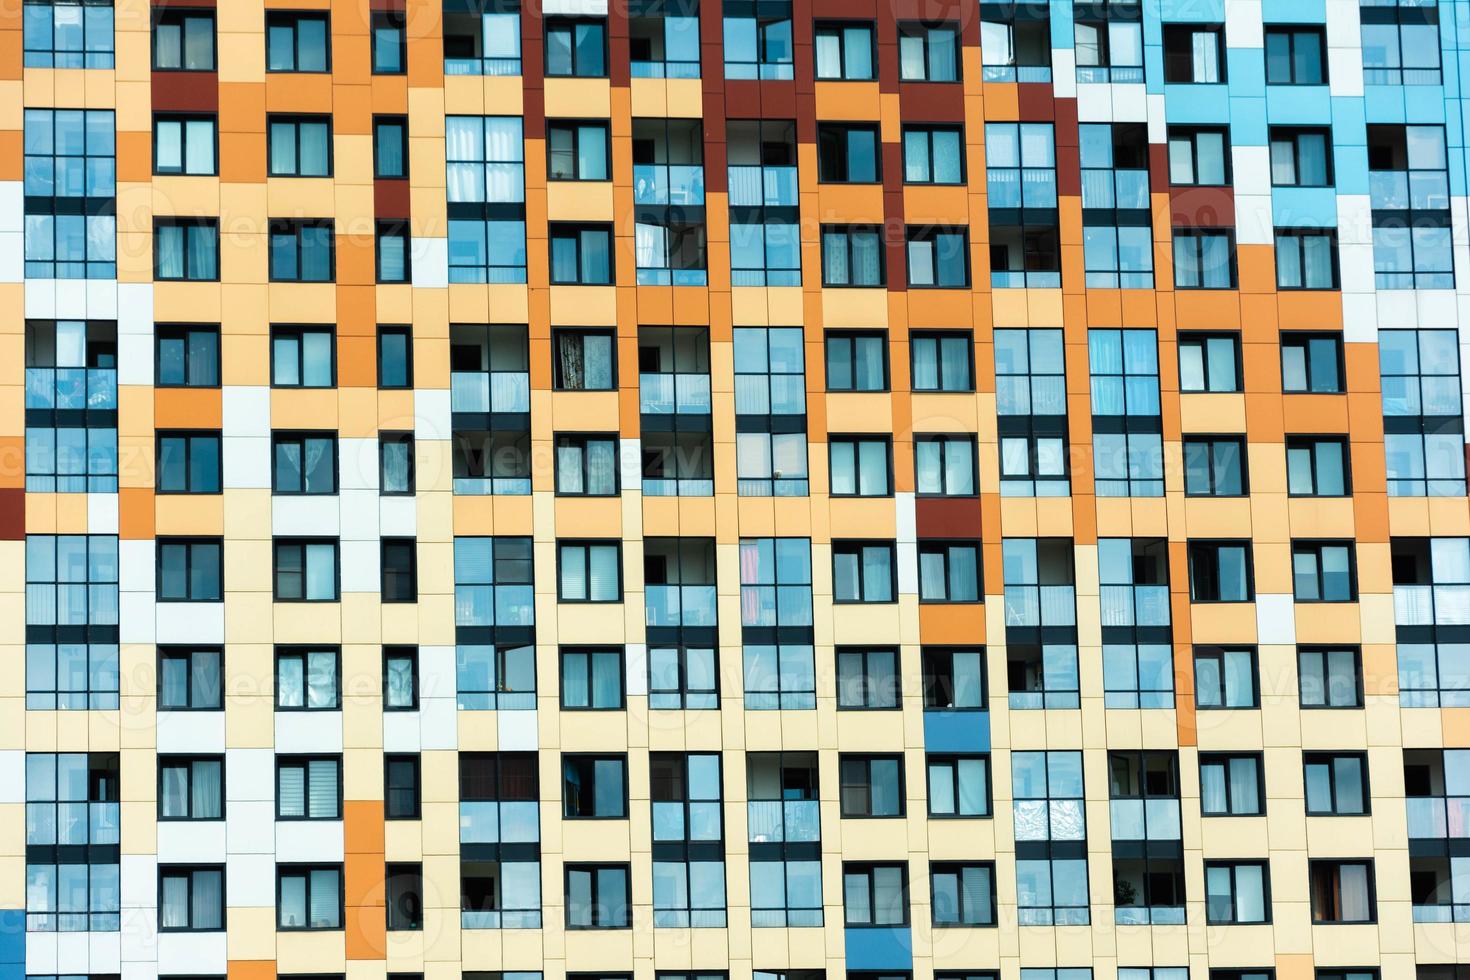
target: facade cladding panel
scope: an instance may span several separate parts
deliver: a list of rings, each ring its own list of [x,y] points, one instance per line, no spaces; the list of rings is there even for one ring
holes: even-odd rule
[[[1464,419],[1465,53],[1468,0],[988,2],[835,0],[266,0],[17,0],[0,13],[0,336],[0,645],[0,810],[0,978],[306,977],[980,980],[1464,980],[1470,915],[1470,524]]]

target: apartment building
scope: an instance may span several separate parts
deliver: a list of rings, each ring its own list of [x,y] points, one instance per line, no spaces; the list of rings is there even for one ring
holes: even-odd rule
[[[0,980],[1470,980],[1470,529],[1462,356],[1470,333],[1470,242],[1465,133],[1470,0],[113,0],[22,0],[0,16],[0,646]]]

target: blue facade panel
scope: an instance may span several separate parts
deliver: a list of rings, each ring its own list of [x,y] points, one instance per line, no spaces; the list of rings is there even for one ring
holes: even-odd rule
[[[966,753],[989,752],[991,748],[989,712],[980,711],[925,711],[924,716],[924,743],[926,751],[944,753]]]
[[[911,931],[907,926],[897,927],[845,928],[845,950],[847,970],[911,970],[913,961]]]

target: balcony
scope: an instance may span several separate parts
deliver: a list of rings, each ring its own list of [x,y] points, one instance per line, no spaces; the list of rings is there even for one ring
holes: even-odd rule
[[[717,624],[716,603],[716,585],[646,585],[645,593],[646,625],[652,627],[713,627]]]
[[[815,842],[821,841],[819,802],[815,800],[750,800],[747,805],[748,810],[747,817],[750,843]]]

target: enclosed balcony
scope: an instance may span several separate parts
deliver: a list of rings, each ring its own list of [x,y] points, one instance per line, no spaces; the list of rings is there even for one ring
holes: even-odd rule
[[[707,538],[647,538],[644,551],[646,624],[650,627],[712,627],[716,625],[715,541]]]
[[[798,185],[796,143],[796,129],[794,121],[764,120],[731,120],[727,127],[727,144],[729,183],[729,202],[732,207],[796,207],[798,203]]]

